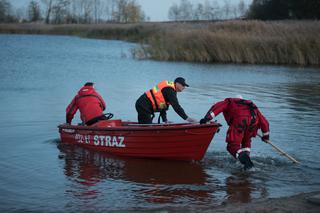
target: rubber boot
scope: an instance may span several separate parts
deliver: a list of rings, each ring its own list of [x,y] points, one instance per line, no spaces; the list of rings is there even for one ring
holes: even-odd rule
[[[244,151],[244,152],[239,153],[239,154],[238,158],[240,162],[244,165],[244,169],[245,171],[251,169],[254,165],[250,158],[249,153]]]

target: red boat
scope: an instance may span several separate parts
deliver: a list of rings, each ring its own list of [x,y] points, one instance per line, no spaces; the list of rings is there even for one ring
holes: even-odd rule
[[[72,125],[63,124],[58,126],[60,134],[61,142],[66,143],[78,144],[82,146],[109,153],[122,156],[169,159],[178,160],[201,160],[204,156],[209,145],[215,133],[221,125],[217,123],[203,124],[193,124],[189,123],[173,124],[140,124],[133,122],[123,122],[120,120],[104,120],[90,126]]]

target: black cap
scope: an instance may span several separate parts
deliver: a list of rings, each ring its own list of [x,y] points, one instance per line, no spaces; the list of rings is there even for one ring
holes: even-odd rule
[[[179,77],[177,78],[176,78],[174,82],[177,83],[179,83],[184,86],[188,87],[190,86],[186,83],[184,78],[180,77]]]
[[[87,82],[83,85],[86,86],[93,86],[95,84],[92,82]]]

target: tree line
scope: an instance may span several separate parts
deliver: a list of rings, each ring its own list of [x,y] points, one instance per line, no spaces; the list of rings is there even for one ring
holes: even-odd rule
[[[180,4],[174,4],[170,7],[168,15],[169,19],[173,21],[194,20],[211,20],[234,19],[247,19],[270,20],[297,19],[320,19],[320,0],[253,0],[249,6],[242,0],[241,0],[236,4],[230,0],[225,0],[221,1],[213,0],[212,1],[206,0],[202,3],[194,5],[188,0],[180,0]]]
[[[49,24],[70,24],[72,23],[85,24],[109,22],[126,23],[134,23],[150,20],[146,16],[140,5],[134,0],[30,0],[25,10],[21,8],[17,9],[13,8],[9,0],[0,0],[0,23],[21,22],[43,22]],[[253,0],[251,4],[247,5],[244,0],[240,0],[236,5],[233,0],[204,0],[203,3],[193,4],[188,0],[181,0],[179,4],[174,3],[169,9],[168,14],[169,20],[174,21],[197,20],[247,19],[273,20],[290,19],[320,19],[320,0]]]
[[[140,5],[134,0],[39,0],[41,1],[33,0],[30,1],[25,11],[17,8],[16,12],[8,0],[0,0],[0,22],[44,22],[47,24],[72,24],[70,23],[84,24],[99,23],[106,22],[131,23],[143,21],[147,19]]]
[[[243,18],[246,13],[248,6],[243,0],[240,0],[238,4],[232,4],[232,1],[230,0],[219,1],[215,0],[212,1],[206,0],[202,3],[197,3],[199,4],[194,5],[188,0],[181,0],[179,4],[173,4],[169,9],[168,16],[169,20],[175,21],[192,20],[213,20],[230,19]]]
[[[247,17],[250,19],[271,20],[294,19],[320,19],[320,0],[253,0],[248,12]]]

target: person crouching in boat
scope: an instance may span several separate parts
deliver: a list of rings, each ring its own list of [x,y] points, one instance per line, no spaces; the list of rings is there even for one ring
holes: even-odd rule
[[[177,96],[177,92],[182,92],[185,88],[189,86],[182,77],[177,77],[174,82],[165,80],[161,82],[157,85],[140,96],[135,105],[138,115],[138,122],[141,124],[151,124],[154,117],[154,113],[159,111],[163,122],[168,123],[166,111],[168,110],[169,105],[171,105],[177,114],[183,119],[189,122],[199,122],[195,119],[187,116],[185,112],[178,102]],[[157,122],[160,123],[160,116]]]
[[[262,129],[263,135],[262,140],[269,140],[269,123],[267,120],[252,101],[243,99],[240,95],[238,98],[228,98],[213,105],[200,122],[202,124],[206,123],[213,119],[217,116],[222,112],[226,121],[229,126],[227,133],[226,139],[227,145],[227,149],[231,155],[238,159],[244,166],[244,170],[248,170],[254,166],[250,158],[251,138],[256,136],[258,129]]]
[[[91,125],[99,121],[100,120],[107,120],[106,116],[103,113],[106,107],[106,105],[103,99],[99,93],[94,89],[94,83],[90,82],[87,82],[78,92],[66,109],[66,122],[67,124],[71,124],[71,122],[74,116],[78,109],[79,109],[82,122],[86,125]]]

